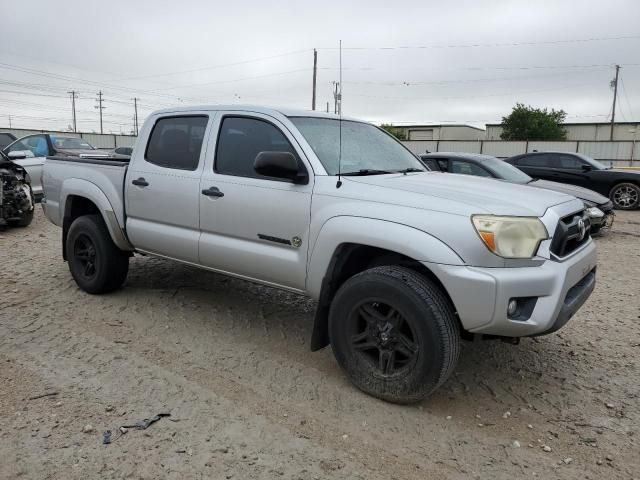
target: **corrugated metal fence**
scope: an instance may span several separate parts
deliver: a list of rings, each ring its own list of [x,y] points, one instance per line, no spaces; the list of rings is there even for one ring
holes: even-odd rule
[[[559,141],[555,142],[533,141],[490,141],[486,140],[472,141],[402,141],[413,152],[419,154],[428,152],[451,152],[480,153],[501,158],[505,158],[516,155],[536,151],[560,151],[581,153],[600,161],[611,162],[619,166],[638,166],[640,162],[640,142],[626,141]]]
[[[41,130],[17,129],[2,129],[3,132],[8,132],[12,133],[19,138],[29,135],[43,133],[57,134],[61,135],[78,137],[82,138],[95,147],[102,149],[113,149],[119,147],[133,147],[137,137],[130,135],[101,134],[89,133],[81,133]]]

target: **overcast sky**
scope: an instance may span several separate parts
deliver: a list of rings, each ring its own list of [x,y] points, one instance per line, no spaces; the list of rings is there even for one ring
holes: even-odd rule
[[[244,1],[82,0],[2,0],[3,24],[0,30],[0,128],[8,126],[10,114],[13,127],[66,128],[71,124],[70,90],[77,90],[78,130],[99,130],[95,98],[99,89],[103,91],[105,131],[131,131],[134,97],[139,98],[141,121],[151,110],[175,104],[236,103],[311,108],[313,48],[318,48],[318,109],[333,108],[332,82],[339,79],[338,42],[343,42],[343,113],[379,123],[468,123],[479,126],[500,120],[516,102],[566,110],[569,121],[605,121],[610,117],[614,63],[622,65],[617,120],[640,120],[640,0],[540,0],[376,1]]]

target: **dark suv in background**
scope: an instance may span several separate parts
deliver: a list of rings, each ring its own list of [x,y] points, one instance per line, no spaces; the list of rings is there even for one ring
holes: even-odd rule
[[[534,178],[572,184],[593,190],[610,198],[617,209],[631,210],[640,207],[640,171],[617,169],[610,167],[582,154],[565,152],[533,152],[512,157],[505,160],[530,176]]]

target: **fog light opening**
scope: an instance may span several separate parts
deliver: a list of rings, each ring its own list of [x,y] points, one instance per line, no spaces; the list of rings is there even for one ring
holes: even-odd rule
[[[518,303],[515,299],[511,299],[508,304],[507,313],[508,317],[513,317],[517,313],[518,307]]]

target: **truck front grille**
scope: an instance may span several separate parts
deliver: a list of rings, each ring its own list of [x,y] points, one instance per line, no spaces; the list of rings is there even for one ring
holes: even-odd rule
[[[587,243],[590,237],[590,220],[583,210],[561,218],[554,233],[550,249],[553,254],[558,258],[562,258],[568,255],[586,243]]]

